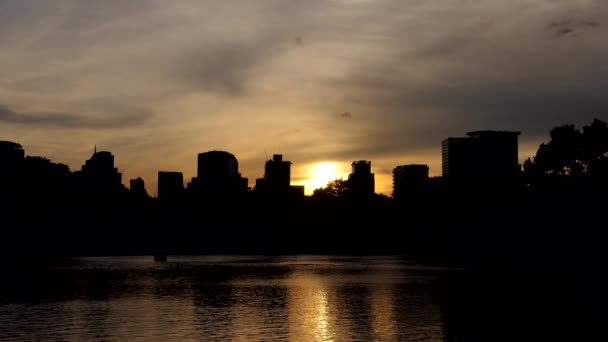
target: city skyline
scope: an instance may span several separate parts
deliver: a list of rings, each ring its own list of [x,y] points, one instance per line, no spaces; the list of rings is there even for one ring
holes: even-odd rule
[[[0,139],[20,142],[30,155],[40,155],[77,169],[96,146],[115,153],[117,167],[124,172],[124,180],[142,177],[150,189],[155,188],[157,170],[181,170],[187,180],[195,175],[197,152],[222,149],[238,156],[243,176],[253,180],[263,176],[262,164],[273,154],[283,154],[293,161],[291,183],[305,185],[308,194],[331,178],[346,178],[352,160],[373,160],[377,192],[390,195],[393,166],[407,164],[429,164],[431,177],[441,175],[441,139],[467,131],[489,129],[521,131],[520,162],[533,154],[551,126],[569,123],[579,125],[595,117],[606,120],[608,101],[603,94],[606,84],[604,56],[608,53],[605,41],[608,12],[600,1],[586,0],[564,1],[532,0],[469,2],[455,6],[452,2],[401,0],[357,1],[342,0],[291,2],[273,0],[216,2],[186,0],[175,3],[151,0],[107,1],[98,4],[77,0],[59,0],[49,4],[31,0],[11,0],[0,3],[0,120]]]
[[[0,0],[0,253],[4,261],[0,291],[0,341],[316,341],[601,341],[607,333],[608,283],[604,278],[608,189],[608,0]]]
[[[308,187],[304,184],[291,182],[291,161],[283,161],[283,154],[273,154],[271,158],[265,161],[264,177],[253,179],[246,177],[242,178],[250,189],[256,189],[260,186],[259,182],[267,179],[269,170],[273,171],[273,167],[269,168],[269,164],[283,164],[288,166],[286,170],[282,171],[271,177],[282,177],[287,186],[298,187],[303,187],[302,194],[311,195],[317,189],[325,188],[331,181],[342,180],[350,182],[354,178],[371,176],[371,180],[363,179],[354,182],[363,181],[362,188],[371,188],[370,192],[391,197],[395,190],[395,169],[391,170],[390,189],[386,192],[376,190],[372,162],[368,160],[355,160],[350,163],[351,168],[350,172],[342,172],[338,174],[337,170],[343,170],[338,163],[326,162],[314,165],[316,169],[311,172],[316,178],[310,182]],[[159,184],[161,176],[173,178],[179,176],[182,190],[197,188],[197,178],[201,178],[201,173],[206,167],[201,164],[201,157],[206,156],[221,156],[220,159],[226,156],[234,160],[235,165],[225,165],[237,178],[241,178],[241,174],[238,170],[238,158],[228,151],[214,150],[198,153],[196,170],[193,176],[189,178],[184,176],[184,172],[180,170],[158,170],[156,178],[149,183],[137,175],[129,180],[122,178],[123,170],[114,166],[115,155],[110,151],[98,150],[96,144],[90,158],[85,160],[80,168],[72,168],[67,165],[71,172],[77,177],[91,169],[93,162],[95,165],[106,164],[102,169],[113,170],[110,182],[121,184],[126,188],[132,189],[133,184],[152,193],[153,197],[157,197],[160,190]],[[441,176],[446,177],[445,173],[446,161],[442,159],[443,174],[437,175],[429,173],[429,164],[420,164],[394,165],[395,168],[423,166],[427,171],[427,177]],[[26,149],[18,142],[0,140],[0,142],[17,146],[24,157],[48,157],[28,154]],[[491,136],[495,135],[514,134],[519,136],[520,132],[490,131],[483,131],[482,134]],[[519,147],[516,138],[510,151],[517,155]],[[474,163],[467,167],[469,173],[473,171],[478,165]],[[481,132],[470,132],[466,134],[471,136]],[[215,165],[216,170],[210,172],[224,172],[216,168],[220,165]],[[467,156],[461,162],[471,162]],[[486,148],[491,149],[494,148],[491,142]],[[499,155],[503,156],[505,151],[500,151]],[[144,189],[140,182],[147,184]],[[448,137],[444,142],[455,137]],[[63,164],[63,163],[48,159],[53,162]],[[264,189],[266,189],[266,184],[262,184]],[[521,162],[517,167],[521,169]],[[510,163],[514,165],[515,159]],[[173,179],[168,182],[175,182]]]

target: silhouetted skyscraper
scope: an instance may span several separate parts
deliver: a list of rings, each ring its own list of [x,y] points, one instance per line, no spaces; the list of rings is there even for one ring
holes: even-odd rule
[[[203,179],[214,179],[229,178],[239,176],[238,169],[238,162],[236,158],[233,154],[223,151],[210,151],[208,152],[198,154],[198,160],[197,177]]]
[[[256,192],[272,192],[287,191],[290,185],[290,174],[291,162],[287,161],[283,161],[282,156],[283,155],[275,154],[272,159],[265,162],[265,172],[264,177],[256,180]]]
[[[178,199],[182,196],[184,192],[183,175],[181,172],[169,172],[160,171],[158,174],[158,198],[162,200],[173,200]]]
[[[133,196],[137,198],[147,198],[148,194],[146,189],[144,180],[142,178],[138,177],[137,179],[131,179],[130,182],[130,191]]]
[[[288,187],[290,184],[290,176],[291,162],[282,160],[282,155],[278,154],[274,154],[272,160],[268,160],[265,165],[265,175],[264,177],[268,183],[272,186],[281,187]]]
[[[298,197],[304,197],[304,186],[290,186],[290,179],[291,161],[283,161],[283,156],[279,154],[275,154],[272,159],[265,162],[265,173],[264,178],[256,179],[256,192],[262,194],[280,196],[292,195]]]
[[[248,183],[247,178],[243,178],[238,171],[238,162],[236,158],[233,154],[223,151],[210,151],[198,154],[198,164],[197,177],[193,178],[189,186],[189,190],[201,195],[224,196],[230,196],[247,192]]]
[[[92,155],[91,159],[87,160],[82,167],[82,173],[101,179],[107,180],[108,183],[121,184],[121,175],[118,171],[118,169],[114,167],[114,157],[111,152],[105,151],[99,151],[101,152],[96,152]]]
[[[397,166],[393,171],[393,199],[398,202],[410,199],[414,199],[425,192],[429,181],[429,167],[426,165],[421,165],[414,164],[410,165]]]
[[[497,131],[476,131],[467,133],[468,137],[454,138],[448,138],[442,142],[442,166],[443,176],[450,181],[462,181],[497,180],[514,179],[519,175],[520,169],[518,162],[518,137],[521,132]]]
[[[371,161],[360,160],[362,161],[354,161],[352,164],[352,172],[348,178],[349,190],[352,197],[359,198],[364,198],[373,196],[375,193],[375,177],[371,170]]]
[[[114,165],[114,156],[109,151],[100,151],[93,154],[91,159],[87,160],[80,171],[74,172],[81,188],[80,190],[87,191],[101,192],[105,193],[118,191],[124,189],[122,182],[122,176]]]

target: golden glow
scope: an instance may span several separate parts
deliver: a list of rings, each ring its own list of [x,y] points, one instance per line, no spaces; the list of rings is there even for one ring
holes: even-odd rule
[[[293,272],[289,278],[290,285],[288,289],[290,341],[337,341],[333,325],[335,318],[331,314],[327,287],[322,278],[311,273],[301,272]]]
[[[262,318],[266,318],[265,312],[263,312],[257,305],[251,305],[247,303],[237,302],[231,309],[231,318],[232,328],[230,329],[231,337],[231,341],[237,342],[254,341],[264,340],[264,331],[263,327],[267,325]],[[252,289],[233,286],[231,291],[239,291],[245,298],[255,298],[255,294],[246,292],[252,292]]]
[[[388,284],[387,285],[380,284],[371,288],[371,307],[373,315],[373,331],[377,341],[398,341],[396,326],[393,310],[393,302],[394,302],[392,285]]]
[[[316,164],[313,171],[313,175],[314,179],[320,183],[318,187],[322,187],[329,182],[339,177],[338,168],[338,164],[334,163],[325,162],[325,163]]]
[[[328,182],[341,178],[345,179],[349,173],[343,171],[342,164],[335,162],[322,162],[313,164],[308,167],[305,175],[306,179],[297,185],[304,185],[307,194],[312,194],[315,189],[324,188]]]

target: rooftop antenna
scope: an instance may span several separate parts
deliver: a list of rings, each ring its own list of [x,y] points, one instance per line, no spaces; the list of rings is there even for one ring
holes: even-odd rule
[[[96,143],[94,146],[94,154],[96,154]]]
[[[266,160],[268,160],[268,155],[266,149],[264,149],[264,153],[265,153]]]

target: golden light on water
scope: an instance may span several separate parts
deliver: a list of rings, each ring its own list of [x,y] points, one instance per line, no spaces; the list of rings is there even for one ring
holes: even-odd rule
[[[291,275],[289,280],[291,284],[288,291],[289,313],[290,340],[295,341],[309,341],[313,342],[320,341],[335,341],[336,339],[334,328],[332,323],[335,319],[330,311],[331,305],[327,287],[321,278],[311,273],[301,272],[296,272]]]
[[[371,306],[373,317],[373,330],[376,340],[389,342],[394,341],[398,341],[395,319],[393,309],[393,304],[394,300],[393,295],[393,289],[391,285],[379,285],[371,288]]]

